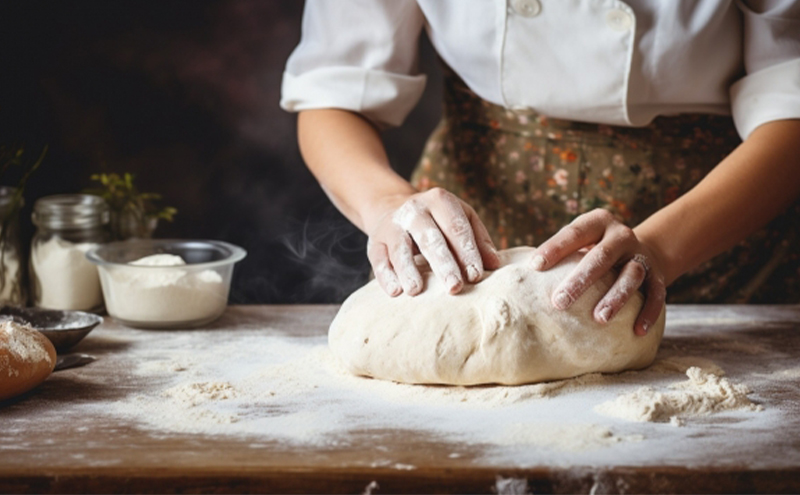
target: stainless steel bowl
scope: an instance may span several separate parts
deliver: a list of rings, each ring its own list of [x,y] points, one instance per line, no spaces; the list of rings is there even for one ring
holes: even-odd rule
[[[98,325],[102,322],[103,318],[95,314],[78,311],[51,310],[38,308],[22,308],[10,306],[0,307],[0,319],[9,319],[21,324],[30,326],[45,335],[51,342],[59,353],[66,351],[78,343]]]

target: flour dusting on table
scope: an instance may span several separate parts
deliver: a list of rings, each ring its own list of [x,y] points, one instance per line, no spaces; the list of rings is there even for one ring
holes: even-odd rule
[[[107,324],[93,331],[76,349],[99,357],[92,365],[58,372],[25,401],[4,408],[0,448],[11,460],[17,450],[31,449],[30,430],[55,431],[63,429],[66,417],[73,426],[72,444],[58,447],[85,455],[87,466],[106,466],[122,460],[105,456],[105,445],[117,441],[136,449],[135,438],[149,437],[154,442],[180,443],[188,449],[203,445],[233,446],[245,460],[277,455],[275,461],[305,466],[304,459],[335,460],[347,468],[410,470],[423,468],[420,462],[443,466],[494,466],[504,469],[535,467],[660,466],[779,468],[797,466],[796,439],[786,431],[795,431],[800,402],[796,309],[741,310],[680,307],[671,317],[656,363],[646,370],[615,375],[592,374],[565,381],[515,387],[455,387],[403,385],[347,375],[333,358],[320,331],[331,311],[303,307],[265,311],[237,307],[210,329],[186,331],[140,331]],[[594,408],[632,395],[644,387],[664,397],[689,393],[712,413],[695,415],[696,410],[678,407],[642,422],[604,414]],[[691,322],[709,320],[711,314],[725,322],[698,326]],[[690,381],[687,372],[711,386],[712,391]],[[60,465],[62,458],[52,454],[47,465]],[[745,408],[713,407],[740,402]]]
[[[454,455],[460,455],[457,446],[483,445],[499,459],[568,464],[578,462],[593,464],[613,457],[616,462],[636,462],[643,450],[663,449],[668,460],[679,432],[682,439],[699,433],[693,426],[695,410],[678,404],[667,415],[652,413],[645,421],[670,421],[685,428],[672,428],[669,423],[640,423],[643,414],[608,414],[601,405],[630,396],[644,386],[666,398],[690,390],[693,398],[705,404],[716,399],[712,391],[679,387],[687,375],[725,380],[739,395],[737,400],[751,401],[746,390],[732,378],[720,379],[725,373],[712,357],[686,355],[667,344],[658,361],[648,370],[611,375],[591,374],[568,380],[521,386],[489,386],[463,387],[407,385],[349,375],[328,350],[325,337],[291,337],[275,335],[268,329],[239,331],[236,338],[211,339],[213,332],[152,332],[127,330],[136,336],[127,354],[139,360],[131,371],[136,379],[148,383],[148,393],[124,398],[103,407],[102,413],[125,417],[156,434],[163,432],[208,435],[227,435],[251,438],[255,444],[276,441],[321,448],[348,444],[353,436],[373,438],[377,450],[387,430],[407,432],[454,444]],[[746,408],[718,408],[711,412],[718,415],[735,415],[743,426],[763,415]],[[389,456],[372,461],[378,466],[401,464]]]

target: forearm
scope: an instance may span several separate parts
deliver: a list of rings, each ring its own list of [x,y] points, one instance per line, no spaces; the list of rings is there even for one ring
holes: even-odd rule
[[[786,209],[800,194],[800,120],[783,120],[765,124],[756,129],[738,148],[727,157],[693,189],[649,218],[634,230],[638,238],[654,250],[668,285],[684,273],[733,246]]]
[[[298,139],[301,152],[307,165],[338,209],[361,230],[367,232],[382,214],[382,205],[394,198],[398,201],[417,191],[391,168],[381,139],[376,129],[367,121],[355,113],[334,109],[301,111],[298,120]]]

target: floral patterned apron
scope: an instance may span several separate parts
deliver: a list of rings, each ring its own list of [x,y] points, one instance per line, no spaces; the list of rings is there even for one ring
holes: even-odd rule
[[[431,136],[412,176],[412,184],[421,190],[442,186],[474,207],[500,249],[521,245],[538,245],[576,217],[595,208],[606,208],[632,228],[694,186],[717,164],[741,142],[729,116],[685,115],[658,118],[645,128],[622,127],[552,119],[532,112],[513,111],[478,98],[451,70],[446,72],[443,118]],[[767,226],[738,245],[681,277],[668,290],[669,303],[799,303],[800,295],[800,200]]]

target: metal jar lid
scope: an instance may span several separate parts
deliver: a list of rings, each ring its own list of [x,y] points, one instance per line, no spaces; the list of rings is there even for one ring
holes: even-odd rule
[[[78,194],[64,194],[43,197],[35,202],[32,217],[33,222],[36,226],[48,229],[60,230],[94,228],[107,224],[110,218],[109,206],[103,198],[94,195]]]

